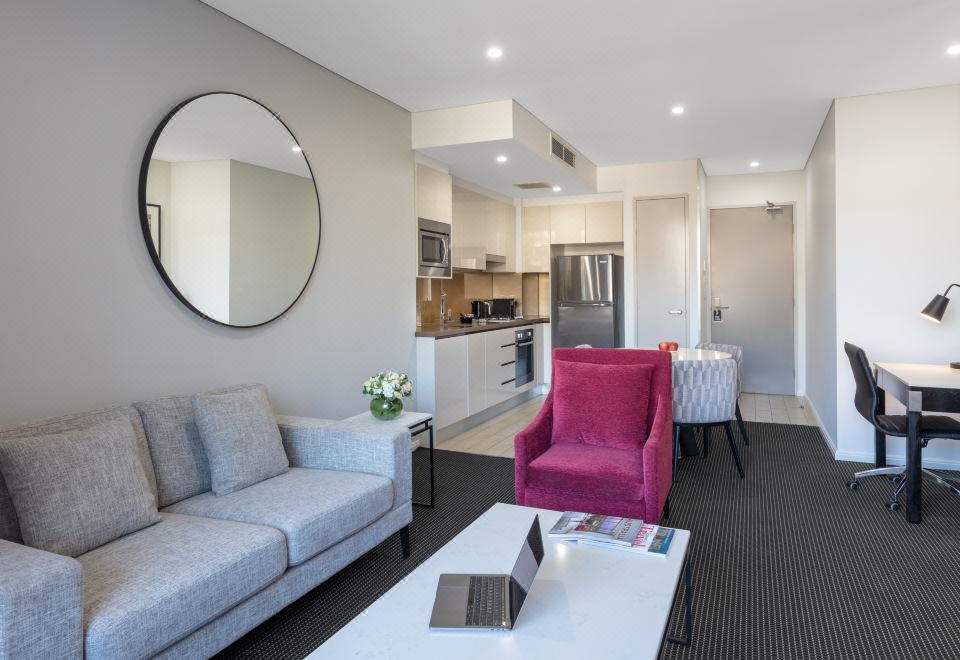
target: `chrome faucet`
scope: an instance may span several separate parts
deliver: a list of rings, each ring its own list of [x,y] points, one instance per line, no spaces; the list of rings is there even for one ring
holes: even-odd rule
[[[445,326],[447,322],[446,313],[446,303],[445,305],[446,292],[441,291],[440,298],[440,308],[441,324]]]

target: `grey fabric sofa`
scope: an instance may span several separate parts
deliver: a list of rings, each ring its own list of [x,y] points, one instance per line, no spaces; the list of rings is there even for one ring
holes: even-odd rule
[[[0,474],[0,659],[15,658],[203,658],[217,652],[398,531],[405,556],[409,554],[407,527],[412,519],[412,475],[409,431],[361,431],[339,422],[295,417],[276,417],[290,468],[287,472],[218,498],[205,491],[166,505],[159,496],[161,521],[73,558],[22,545],[16,511]],[[136,408],[120,407],[0,429],[0,441],[82,429],[119,416],[129,419],[136,435],[138,455],[155,496],[163,466],[154,463],[163,453],[154,447]]]

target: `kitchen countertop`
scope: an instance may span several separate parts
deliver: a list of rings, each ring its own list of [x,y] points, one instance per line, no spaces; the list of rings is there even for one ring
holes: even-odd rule
[[[436,339],[460,336],[480,332],[484,332],[550,322],[550,318],[546,316],[532,316],[505,322],[489,322],[485,325],[471,324],[460,324],[457,320],[444,325],[437,323],[426,324],[419,326],[416,332],[416,337],[431,337]]]

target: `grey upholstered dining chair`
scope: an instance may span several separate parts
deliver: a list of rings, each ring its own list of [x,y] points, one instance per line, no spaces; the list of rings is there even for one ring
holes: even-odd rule
[[[734,359],[715,360],[692,360],[675,362],[673,366],[674,472],[679,452],[679,433],[681,428],[702,428],[706,455],[709,432],[715,427],[723,426],[740,478],[744,477],[743,468],[732,430],[732,422],[735,416],[738,368]]]
[[[701,342],[696,348],[700,349],[724,352],[731,354],[737,365],[737,400],[735,410],[735,414],[739,429],[744,439],[745,445],[749,446],[749,440],[744,422],[739,405],[739,399],[742,392],[743,356],[743,348],[737,345],[705,342]]]

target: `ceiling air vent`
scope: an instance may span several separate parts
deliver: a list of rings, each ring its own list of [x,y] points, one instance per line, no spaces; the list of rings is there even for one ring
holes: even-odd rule
[[[552,184],[545,182],[533,182],[531,183],[517,183],[512,185],[517,188],[524,190],[549,189],[552,189]]]
[[[576,168],[576,155],[573,149],[559,140],[555,137],[551,135],[551,151],[553,155],[567,164],[572,167]]]

